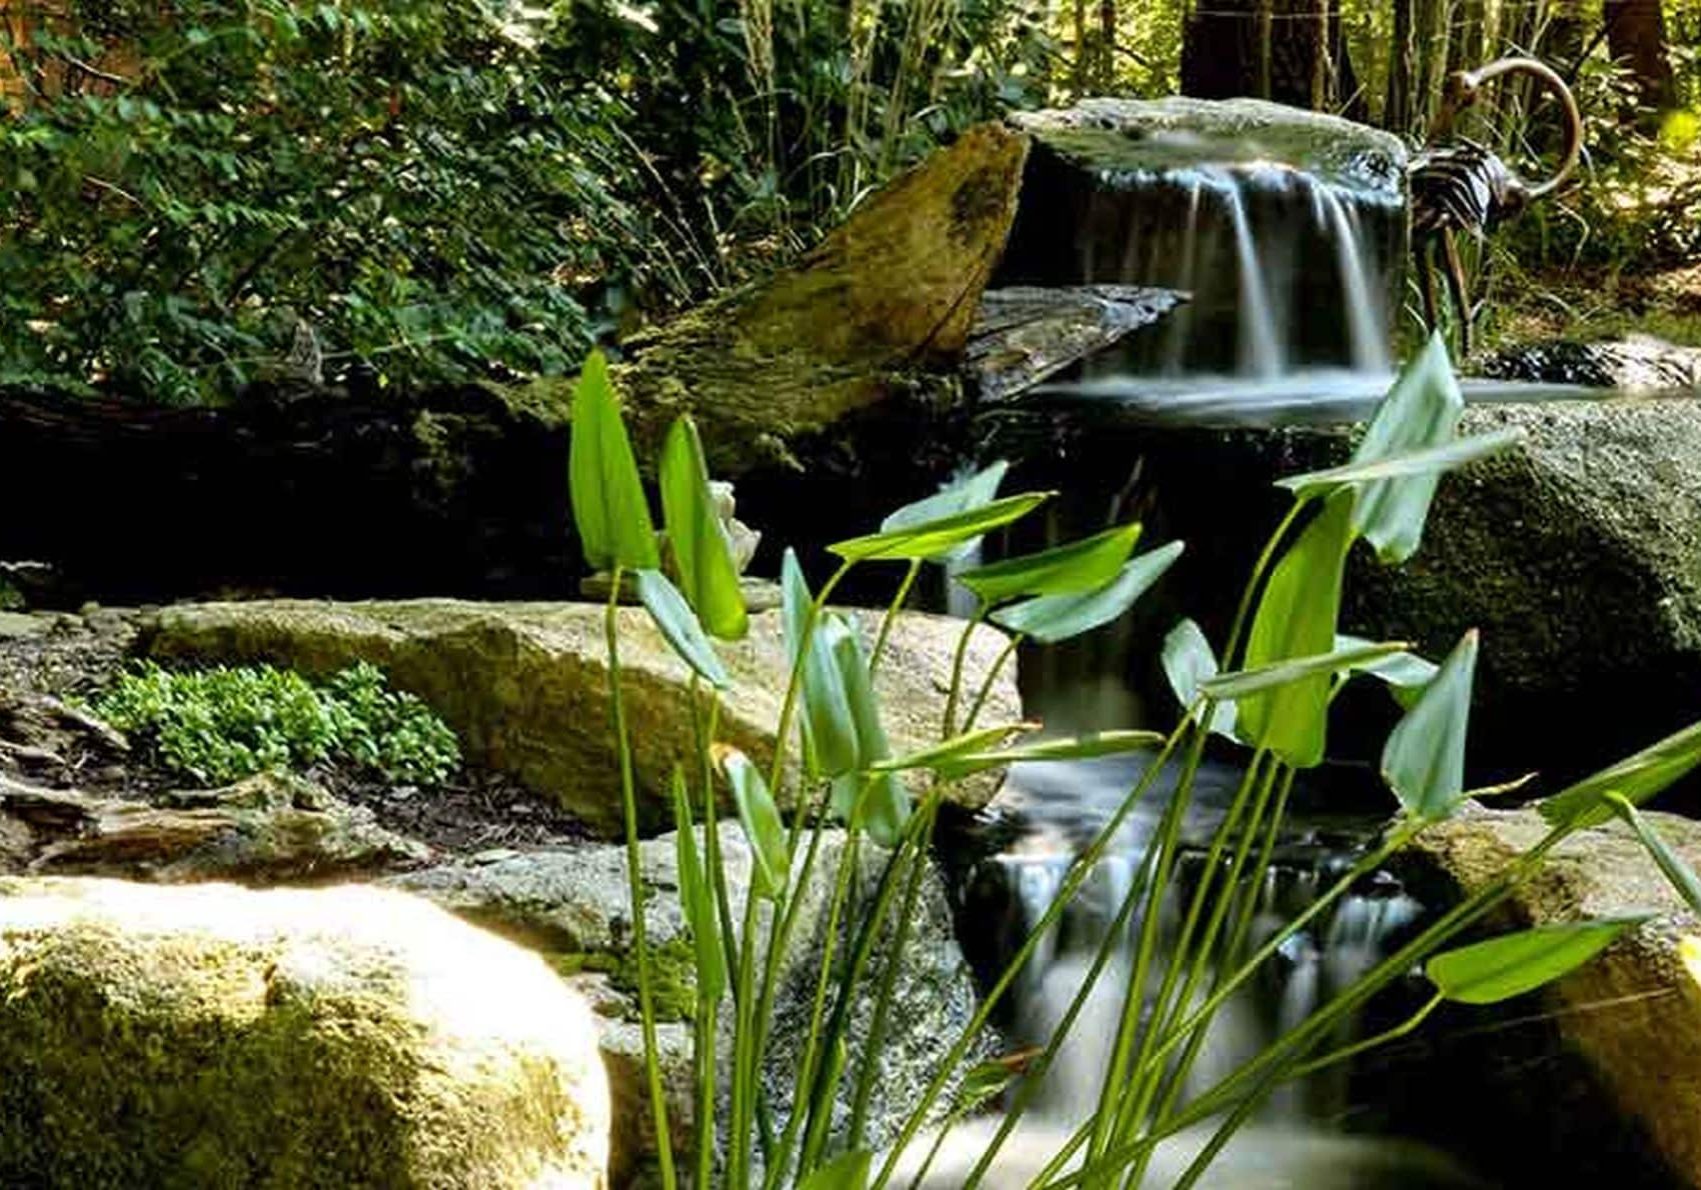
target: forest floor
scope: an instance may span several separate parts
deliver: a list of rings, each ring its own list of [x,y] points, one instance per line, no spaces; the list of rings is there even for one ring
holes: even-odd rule
[[[1497,346],[1549,339],[1586,341],[1617,338],[1634,333],[1652,335],[1681,346],[1701,347],[1701,260],[1690,264],[1637,274],[1582,269],[1528,277],[1528,284],[1501,287],[1500,301],[1516,301],[1497,310],[1491,337]]]

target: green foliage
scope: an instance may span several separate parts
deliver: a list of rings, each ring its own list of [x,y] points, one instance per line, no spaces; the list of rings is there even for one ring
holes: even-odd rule
[[[291,351],[297,318],[315,329],[331,376],[361,366],[388,383],[458,381],[479,376],[566,372],[582,355],[592,329],[573,289],[578,279],[635,269],[627,255],[647,240],[644,223],[618,195],[621,106],[589,81],[555,74],[522,27],[504,23],[483,0],[340,0],[76,0],[64,32],[8,47],[30,97],[0,129],[0,382],[39,381],[78,387],[104,381],[166,401],[199,402],[276,373]]]
[[[223,784],[269,769],[289,769],[329,763],[355,766],[395,783],[441,784],[460,766],[460,750],[453,732],[415,696],[390,690],[382,672],[369,664],[357,664],[316,685],[297,673],[268,666],[171,671],[150,663],[126,674],[90,704],[96,714],[140,741],[168,768],[199,781]]]
[[[1497,937],[1434,956],[1425,967],[1426,974],[1445,998],[1467,1004],[1492,1004],[1529,992],[1557,979],[1588,961],[1629,929],[1646,921],[1646,917],[1555,924]]]

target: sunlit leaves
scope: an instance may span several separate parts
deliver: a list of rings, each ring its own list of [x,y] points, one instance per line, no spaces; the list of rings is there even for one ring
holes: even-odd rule
[[[829,547],[830,551],[848,561],[901,560],[932,559],[972,542],[989,531],[1009,524],[1025,516],[1053,495],[1048,492],[1010,496],[981,506],[898,529],[838,542]]]
[[[885,771],[902,771],[918,769],[937,769],[958,757],[995,748],[1015,735],[1037,731],[1041,725],[1035,723],[1010,723],[975,730],[957,735],[938,744],[918,751],[877,763],[873,769]]]
[[[588,358],[574,393],[569,467],[570,492],[575,522],[586,562],[594,569],[658,569],[659,557],[647,503],[604,357],[598,351]]]
[[[801,665],[802,729],[806,767],[812,775],[837,776],[854,769],[857,759],[857,740],[852,712],[833,650],[833,637],[846,631],[841,622],[813,616],[812,597],[794,552],[788,549],[781,565],[782,608],[788,652],[794,666]]]
[[[1219,674],[1219,664],[1212,648],[1202,629],[1192,619],[1184,619],[1166,637],[1161,650],[1161,658],[1166,677],[1183,709],[1192,709],[1201,697],[1203,684]],[[1236,708],[1233,702],[1214,702],[1210,715],[1209,730],[1231,739],[1235,738]],[[1200,707],[1193,713],[1204,714],[1204,708]]]
[[[1057,643],[1112,622],[1123,614],[1160,579],[1183,553],[1183,543],[1176,542],[1138,556],[1125,563],[1111,581],[1095,590],[1072,594],[1042,596],[1006,607],[990,616],[994,623],[1043,644]]]
[[[1246,648],[1245,668],[1249,671],[1300,658],[1333,653],[1345,560],[1352,538],[1353,494],[1346,492],[1331,497],[1277,564],[1262,595]],[[1247,740],[1271,750],[1295,768],[1313,767],[1323,759],[1333,671],[1323,670],[1241,701],[1237,728]]]
[[[1018,597],[1066,594],[1097,588],[1114,579],[1128,559],[1142,530],[1138,523],[1114,528],[1078,541],[1031,555],[1004,560],[961,573],[955,577],[987,606]]]
[[[1615,812],[1631,827],[1668,880],[1694,913],[1701,914],[1701,881],[1694,871],[1660,834],[1651,822],[1646,818],[1628,801],[1614,792],[1607,792],[1605,799]]]
[[[1164,743],[1164,737],[1158,733],[1140,730],[1112,730],[1078,736],[1068,737],[1009,747],[956,753],[931,766],[947,780],[958,780],[975,773],[1016,763],[1042,761],[1075,761],[1156,749]]]
[[[1439,821],[1453,814],[1464,793],[1465,752],[1478,642],[1477,632],[1467,633],[1416,702],[1390,734],[1381,757],[1382,775],[1408,815],[1422,821]]]
[[[659,466],[659,484],[667,536],[683,593],[710,635],[727,640],[741,639],[748,630],[748,619],[739,579],[726,534],[711,499],[706,465],[695,423],[683,416],[672,425],[665,441]]]
[[[730,686],[730,679],[692,609],[678,589],[658,570],[639,570],[636,574],[636,587],[640,599],[664,637],[677,655],[695,671],[717,688],[724,689]]]
[[[1445,444],[1283,479],[1277,482],[1305,499],[1320,496],[1345,487],[1359,486],[1365,489],[1359,503],[1383,492],[1392,494],[1394,481],[1409,482],[1429,476],[1432,487],[1440,474],[1500,452],[1522,441],[1527,435],[1518,427],[1450,441]],[[1422,517],[1427,515],[1427,499],[1420,509],[1414,499],[1403,511],[1404,521],[1388,516],[1389,532],[1396,534],[1421,534]],[[1405,557],[1384,555],[1384,561],[1402,561]]]
[[[1216,676],[1201,683],[1200,692],[1211,698],[1226,700],[1243,700],[1321,676],[1333,676],[1400,653],[1408,647],[1403,641],[1359,644],[1321,654],[1292,658],[1252,669]]]
[[[1479,1005],[1496,1003],[1534,990],[1565,975],[1593,958],[1629,929],[1647,920],[1646,916],[1545,926],[1495,938],[1437,955],[1427,962],[1424,972],[1445,998],[1458,1002]]]
[[[1009,467],[1006,461],[998,461],[980,471],[956,481],[939,492],[894,511],[883,520],[880,527],[881,533],[893,533],[981,508],[992,501]],[[933,556],[932,561],[947,561],[966,555],[979,538],[973,537]]]
[[[1553,825],[1581,828],[1597,825],[1610,820],[1614,811],[1602,798],[1609,790],[1634,806],[1643,804],[1695,768],[1701,761],[1701,723],[1696,723],[1623,760],[1580,781],[1558,794],[1541,802],[1539,808],[1544,818]]]
[[[878,703],[870,679],[866,656],[852,627],[843,623],[833,639],[832,650],[850,714],[856,747],[856,770],[861,773],[890,758],[891,749],[880,718]],[[866,829],[873,840],[886,848],[895,846],[909,815],[909,795],[895,773],[877,772],[859,782],[858,796],[853,809],[856,823]]]
[[[872,1160],[871,1154],[865,1150],[853,1150],[839,1155],[813,1171],[802,1183],[798,1190],[866,1190],[870,1179]]]
[[[716,745],[717,758],[732,791],[740,822],[750,846],[754,868],[754,888],[759,896],[776,897],[783,891],[789,878],[790,856],[787,834],[768,785],[752,761],[742,751],[723,745]]]

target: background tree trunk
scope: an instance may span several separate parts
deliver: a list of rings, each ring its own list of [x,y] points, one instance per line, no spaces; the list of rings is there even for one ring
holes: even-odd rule
[[[1613,58],[1631,68],[1638,83],[1640,101],[1646,115],[1663,113],[1676,106],[1676,81],[1668,50],[1662,0],[1605,0],[1604,13],[1608,26],[1608,45]]]
[[[1415,106],[1416,58],[1414,42],[1414,23],[1413,0],[1394,0],[1394,26],[1389,64],[1387,92],[1382,126],[1398,135],[1407,136],[1413,131]]]
[[[1258,97],[1313,110],[1336,110],[1358,90],[1348,57],[1338,0],[1211,0],[1192,11],[1185,24],[1181,68],[1181,92],[1201,98]]]

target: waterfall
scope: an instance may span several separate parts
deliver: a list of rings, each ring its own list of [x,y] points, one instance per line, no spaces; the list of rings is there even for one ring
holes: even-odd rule
[[[1312,190],[1320,220],[1325,221],[1333,235],[1350,339],[1352,364],[1356,371],[1385,375],[1392,370],[1386,314],[1378,300],[1373,296],[1374,279],[1370,273],[1362,241],[1358,213],[1327,186],[1314,183]]]
[[[1240,372],[1262,378],[1272,378],[1280,375],[1286,367],[1285,350],[1280,342],[1259,245],[1255,241],[1240,188],[1231,185],[1222,190],[1233,228],[1239,276]],[[1190,243],[1186,252],[1191,256],[1194,246]]]

